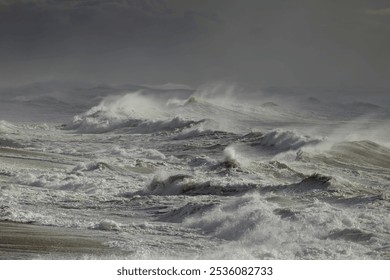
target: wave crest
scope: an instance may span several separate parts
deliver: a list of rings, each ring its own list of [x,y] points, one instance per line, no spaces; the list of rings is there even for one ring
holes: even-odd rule
[[[313,138],[309,136],[301,135],[294,131],[288,131],[277,129],[275,129],[263,135],[254,145],[258,145],[272,147],[282,150],[296,150],[304,146],[311,145],[315,145],[321,142],[321,139]]]

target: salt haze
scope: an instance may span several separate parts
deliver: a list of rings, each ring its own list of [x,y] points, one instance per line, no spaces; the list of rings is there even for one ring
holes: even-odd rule
[[[389,181],[390,175],[390,55],[390,7],[388,1],[229,1],[192,1],[68,0],[0,1],[0,259],[390,259]]]

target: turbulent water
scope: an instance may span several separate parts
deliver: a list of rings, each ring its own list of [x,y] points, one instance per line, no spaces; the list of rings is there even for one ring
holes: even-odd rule
[[[84,258],[163,259],[390,259],[390,137],[390,104],[384,99],[376,99],[370,103],[369,92],[363,100],[354,98],[354,89],[344,92],[321,89],[303,90],[270,89],[263,92],[222,85],[206,86],[196,90],[172,85],[159,87],[136,86],[110,87],[66,86],[62,83],[49,86],[37,85],[15,89],[3,89],[1,95],[0,132],[0,220],[13,221],[85,231],[91,236],[103,236],[105,244],[113,248],[115,253],[104,256],[85,255]]]

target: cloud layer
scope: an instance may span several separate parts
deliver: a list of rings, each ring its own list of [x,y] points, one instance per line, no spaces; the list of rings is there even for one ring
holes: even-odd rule
[[[204,1],[186,0],[150,1],[130,0],[19,0],[2,0],[0,6],[0,82],[5,85],[44,79],[84,79],[115,83],[132,82],[153,84],[171,82],[195,85],[216,80],[225,80],[253,85],[344,85],[390,86],[390,39],[388,35],[390,24],[386,1],[344,0],[336,1],[267,1],[247,0],[243,1],[225,0]]]

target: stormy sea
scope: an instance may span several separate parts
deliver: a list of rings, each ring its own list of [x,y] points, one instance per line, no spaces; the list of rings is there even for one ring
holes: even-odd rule
[[[195,88],[183,85],[169,84],[155,86],[127,84],[119,86],[66,82],[44,82],[0,90],[0,221],[52,229],[65,236],[82,236],[98,240],[107,250],[98,252],[91,249],[74,252],[42,251],[20,246],[3,254],[2,258],[55,259],[327,259],[390,259],[390,100],[385,98],[390,92],[383,89],[330,87],[295,88],[273,87],[258,89],[220,83],[210,84]]]

